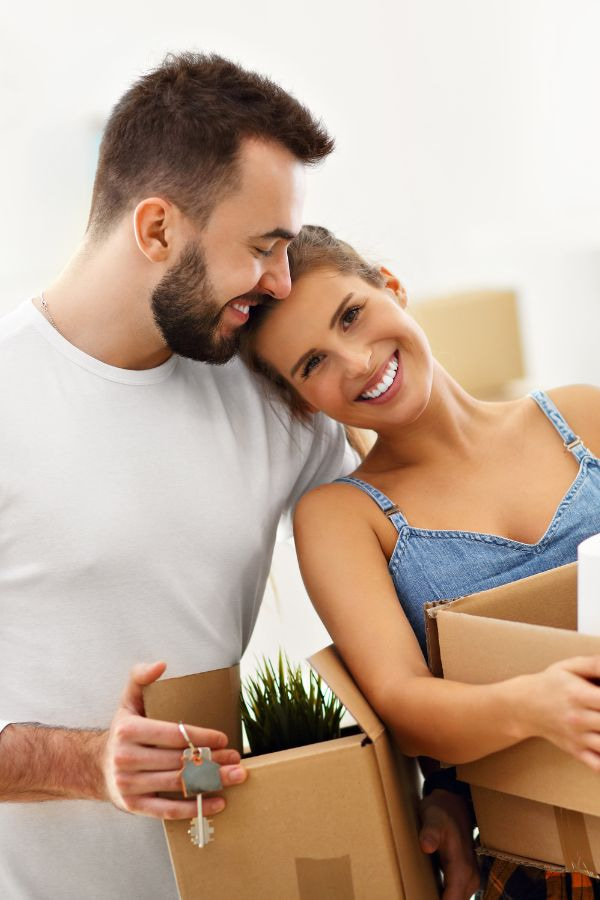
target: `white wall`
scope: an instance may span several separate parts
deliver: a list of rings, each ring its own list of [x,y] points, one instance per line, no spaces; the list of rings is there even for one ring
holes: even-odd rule
[[[84,228],[94,167],[96,133],[120,93],[169,49],[212,49],[268,73],[321,114],[338,141],[335,156],[311,176],[306,220],[330,225],[370,255],[394,267],[414,296],[473,285],[513,285],[521,291],[523,320],[532,376],[540,384],[600,379],[593,337],[600,332],[600,118],[598,114],[600,7],[596,0],[403,0],[305,0],[301,3],[179,0],[107,0],[100,6],[73,0],[55,0],[50,5],[4,4],[0,24],[0,158],[2,278],[0,313],[37,292],[61,267]]]

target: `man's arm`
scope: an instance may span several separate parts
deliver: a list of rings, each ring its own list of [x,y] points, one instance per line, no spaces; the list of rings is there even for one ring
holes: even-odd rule
[[[54,728],[35,723],[9,724],[0,735],[0,802],[32,802],[57,799],[108,799],[101,795],[103,782],[100,762],[105,748],[107,732],[101,731]]]
[[[181,792],[180,771],[182,767],[181,755],[186,743],[176,724],[145,718],[143,704],[143,687],[158,679],[167,668],[163,662],[147,666],[141,665],[134,667],[118,708],[108,730],[79,730],[49,727],[37,724],[10,724],[0,734],[0,802],[32,802],[63,799],[94,799],[112,802],[120,810],[163,819],[186,819],[196,816],[196,800],[170,799],[157,796],[161,792]],[[226,748],[227,738],[222,732],[186,725],[191,740],[195,745],[211,747],[214,761],[222,766],[221,775],[224,787],[241,782],[247,777],[237,751]],[[226,802],[220,797],[204,797],[203,815],[213,815],[224,808]]]

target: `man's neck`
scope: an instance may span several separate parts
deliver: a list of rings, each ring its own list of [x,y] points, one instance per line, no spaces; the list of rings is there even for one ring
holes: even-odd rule
[[[58,332],[69,342],[87,354],[108,364],[121,368],[137,370],[153,368],[165,362],[171,354],[154,322],[150,305],[150,295],[157,275],[149,269],[151,265],[117,231],[100,243],[85,241],[57,279],[43,291],[48,311]],[[48,316],[37,299],[36,304],[42,313]]]

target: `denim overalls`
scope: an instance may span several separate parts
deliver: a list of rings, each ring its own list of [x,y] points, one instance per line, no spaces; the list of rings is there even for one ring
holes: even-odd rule
[[[541,390],[530,394],[562,438],[565,449],[573,454],[579,462],[579,471],[559,505],[545,533],[536,544],[528,544],[495,535],[475,532],[423,529],[410,526],[401,512],[385,495],[371,485],[355,477],[345,477],[337,480],[353,484],[371,496],[398,531],[398,538],[389,563],[389,570],[401,604],[426,657],[424,605],[428,601],[464,596],[516,580],[575,561],[578,544],[591,535],[600,532],[600,460],[591,454],[569,427],[550,398]]]

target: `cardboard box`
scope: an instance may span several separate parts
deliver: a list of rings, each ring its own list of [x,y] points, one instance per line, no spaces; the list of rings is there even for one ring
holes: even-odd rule
[[[469,393],[481,399],[505,400],[524,395],[529,388],[524,384],[525,372],[517,298],[512,290],[487,289],[466,291],[449,295],[417,299],[409,305],[409,311],[425,331],[436,359]]]
[[[430,860],[419,849],[417,835],[417,780],[414,760],[395,758],[386,730],[359,691],[332,646],[312,657],[310,662],[359,723],[364,732],[332,741],[245,759],[250,774],[246,784],[226,791],[227,808],[214,818],[215,840],[201,850],[192,845],[187,834],[189,821],[164,823],[181,900],[418,900],[435,900],[439,895]],[[239,670],[235,669],[160,681],[145,689],[146,712],[150,717],[226,729],[223,712],[239,742]]]
[[[600,872],[600,778],[590,768],[543,739],[530,739],[477,761],[457,767],[458,777],[471,785],[483,851],[552,870],[582,871],[592,875]],[[575,563],[468,597],[427,605],[427,623],[430,666],[436,675],[463,682],[483,684],[541,670],[556,661],[579,655],[600,654],[600,637],[577,633],[577,568]]]

